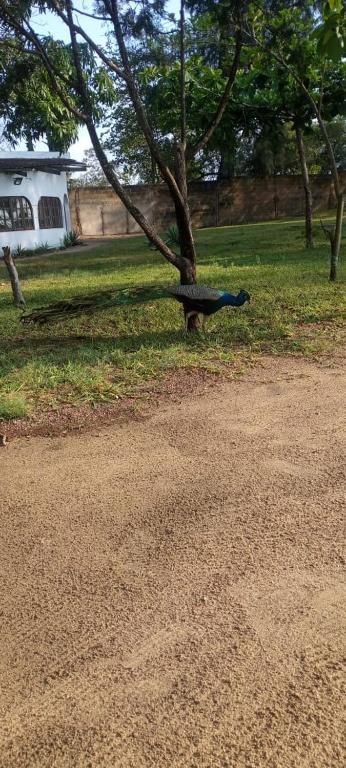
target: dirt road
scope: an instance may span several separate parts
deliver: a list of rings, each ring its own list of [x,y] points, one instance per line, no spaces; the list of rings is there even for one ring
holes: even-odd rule
[[[164,403],[145,420],[107,427],[89,435],[15,440],[1,451],[1,490],[0,765],[6,768],[150,768],[342,768],[346,759],[342,722],[342,662],[345,657],[344,507],[345,497],[345,367],[340,357],[320,364],[289,360],[266,360],[241,381],[215,384],[179,402]]]

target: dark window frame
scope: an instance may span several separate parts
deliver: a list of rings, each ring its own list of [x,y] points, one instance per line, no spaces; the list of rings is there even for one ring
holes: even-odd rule
[[[0,196],[0,232],[24,231],[35,230],[35,225],[32,206],[27,197],[19,195],[13,196]]]
[[[38,203],[38,209],[39,229],[64,229],[63,218],[63,214],[61,201],[59,197],[47,196],[41,196]]]

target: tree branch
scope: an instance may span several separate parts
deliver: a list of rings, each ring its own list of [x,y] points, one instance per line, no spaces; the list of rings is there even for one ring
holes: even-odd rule
[[[27,49],[18,43],[18,40],[10,39],[6,38],[0,40],[0,50],[6,51],[6,49],[14,53],[23,54],[37,58],[35,59],[41,58],[36,50]]]
[[[171,250],[156,232],[146,217],[133,202],[127,191],[121,184],[111,164],[108,160],[97,135],[95,127],[91,120],[87,124],[89,135],[97,157],[104,173],[107,179],[121,200],[128,211],[132,215],[149,239],[158,249],[166,259],[170,263],[180,270],[186,260]]]
[[[94,20],[107,21],[111,21],[110,17],[101,16],[89,13],[79,9],[74,6],[72,6],[72,10],[79,14],[84,15],[82,16],[88,17]]]
[[[341,187],[340,183],[340,179],[335,159],[335,155],[333,149],[324,120],[321,113],[322,108],[323,86],[323,81],[318,105],[309,90],[306,86],[303,79],[285,60],[281,55],[271,48],[269,53],[282,67],[288,71],[304,93],[313,109],[326,145],[327,150],[330,162],[335,191],[337,197],[341,196],[344,191]],[[258,40],[252,31],[252,39],[264,52],[268,53],[267,47]]]
[[[47,53],[39,38],[27,20],[25,22],[25,26],[17,21],[6,9],[3,14],[6,23],[6,16],[13,28],[20,34],[25,35],[27,41],[34,45],[37,50],[36,55],[40,55],[41,59],[46,63],[46,67],[50,69],[54,74],[58,78],[67,85],[71,86],[71,81],[66,77],[61,72],[55,65],[50,58]],[[34,53],[29,50],[24,51],[29,54]],[[0,0],[0,7],[3,7],[3,2]],[[0,42],[0,45],[7,42],[6,40]]]
[[[280,55],[272,51],[272,56],[290,73],[297,83],[302,89],[314,111],[322,134],[324,138],[331,165],[331,170],[333,178],[336,195],[342,194],[340,183],[340,179],[336,163],[333,148],[328,133],[327,129],[321,114],[321,108],[322,104],[318,105],[305,84],[303,80]]]
[[[62,81],[65,85],[69,87],[74,85],[71,79],[67,78],[55,65],[51,60],[46,51],[39,38],[29,23],[26,20],[26,26],[29,31],[32,40],[42,58],[46,63],[49,67],[52,73]]]
[[[86,33],[84,29],[74,23],[73,16],[72,19],[72,25],[75,33],[80,35],[90,46],[103,62],[107,66],[122,79],[126,81],[126,75],[114,61],[108,57],[101,47]],[[53,6],[57,14],[69,29],[70,25],[66,15],[61,8],[59,2],[56,0],[52,0]],[[72,12],[74,9],[72,5]]]
[[[38,55],[41,59],[50,78],[53,90],[59,97],[63,105],[76,117],[81,121],[85,121],[85,115],[71,104],[67,95],[60,86],[56,79],[59,78],[68,85],[71,83],[59,72],[45,50],[36,34],[32,29],[28,23],[28,30],[25,25],[19,22],[18,19],[8,12],[8,7],[4,7],[4,1],[0,0],[0,10],[2,10],[3,18],[5,22],[11,29],[22,37],[36,49]]]
[[[160,251],[170,263],[177,267],[181,266],[183,259],[170,250],[164,241],[160,238],[152,227],[148,220],[135,205],[126,191],[119,181],[111,165],[108,160],[100,142],[92,117],[92,110],[84,78],[81,60],[76,37],[76,33],[73,20],[72,0],[66,0],[66,8],[67,20],[70,33],[71,43],[77,75],[80,92],[87,115],[86,124],[95,152],[106,177],[126,207],[133,216],[152,242],[158,247]]]
[[[236,34],[236,44],[234,58],[224,92],[221,98],[216,112],[208,127],[201,138],[192,146],[188,148],[187,153],[190,160],[207,145],[214,132],[220,123],[225,111],[229,97],[233,87],[239,64],[242,45],[242,29],[239,27]]]
[[[112,20],[114,31],[116,37],[123,66],[126,77],[127,88],[140,126],[147,143],[150,153],[158,168],[163,179],[167,184],[173,197],[179,205],[184,206],[184,200],[173,175],[164,160],[155,140],[137,85],[132,74],[129,58],[123,35],[119,16],[117,0],[104,0],[107,11],[110,15]]]
[[[67,11],[66,22],[69,29],[74,65],[76,70],[78,90],[82,98],[87,119],[92,117],[92,105],[86,88],[80,54],[76,37],[76,32],[74,28],[72,5],[71,0],[66,0],[66,9]]]

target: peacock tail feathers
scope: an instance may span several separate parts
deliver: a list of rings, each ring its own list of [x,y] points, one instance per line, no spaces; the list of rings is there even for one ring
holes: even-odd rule
[[[167,289],[156,286],[145,286],[132,288],[112,289],[91,293],[85,296],[79,296],[66,300],[57,302],[35,309],[29,313],[23,314],[20,319],[22,323],[26,324],[31,323],[42,324],[62,320],[69,316],[76,316],[84,314],[89,314],[116,306],[133,305],[139,303],[143,303],[167,297]]]

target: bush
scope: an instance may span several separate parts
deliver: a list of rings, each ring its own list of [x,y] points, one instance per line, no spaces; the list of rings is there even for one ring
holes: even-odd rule
[[[166,245],[176,245],[180,246],[180,242],[178,229],[176,225],[171,225],[168,229],[165,234],[165,241]],[[157,248],[147,237],[148,247],[152,250],[157,250]]]
[[[83,243],[80,239],[79,233],[75,230],[68,231],[65,235],[62,240],[62,244],[64,248],[73,247],[77,246],[78,245],[83,245]]]
[[[26,402],[24,397],[16,394],[4,393],[0,399],[0,420],[6,420],[18,418],[21,418],[27,415],[28,411],[28,406]]]

